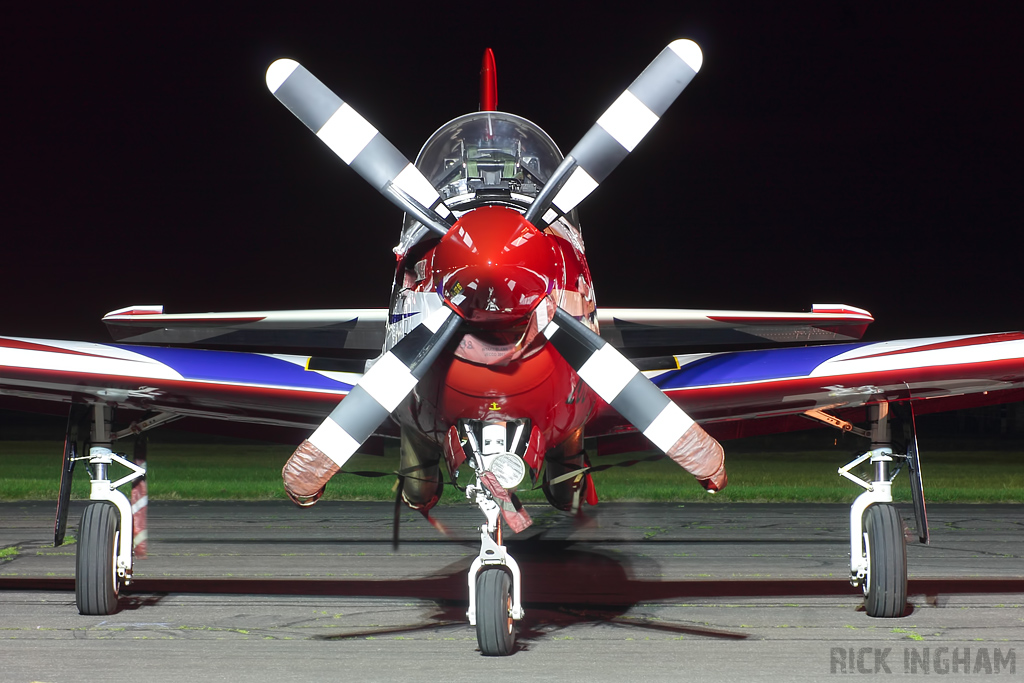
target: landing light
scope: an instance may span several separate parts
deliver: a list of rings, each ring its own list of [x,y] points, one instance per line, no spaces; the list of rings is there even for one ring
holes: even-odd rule
[[[490,463],[489,469],[495,476],[502,487],[506,489],[512,489],[519,485],[524,479],[526,470],[524,461],[521,458],[514,454],[506,452],[496,455]]]

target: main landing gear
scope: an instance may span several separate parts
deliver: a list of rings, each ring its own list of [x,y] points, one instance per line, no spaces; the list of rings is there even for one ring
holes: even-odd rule
[[[906,610],[907,580],[906,542],[903,522],[897,509],[892,503],[892,482],[901,469],[891,470],[892,464],[900,460],[909,467],[916,520],[921,542],[928,543],[928,528],[912,409],[908,406],[899,408],[905,415],[900,415],[905,431],[905,454],[893,453],[890,426],[890,404],[885,401],[868,406],[870,430],[861,430],[833,416],[815,411],[809,416],[841,429],[870,438],[872,448],[838,470],[839,474],[866,489],[851,505],[850,522],[851,584],[862,588],[865,598],[865,611],[869,616],[887,618],[903,616]],[[851,473],[851,469],[869,461],[874,473],[869,481]]]
[[[97,501],[87,506],[81,521],[76,560],[76,603],[82,615],[107,615],[116,611],[120,588],[131,581],[133,565],[133,529],[131,504],[126,496],[116,489],[145,475],[145,470],[106,447],[90,447],[88,459],[92,473],[90,500]],[[115,461],[132,470],[128,475],[111,483],[106,470]]]
[[[86,507],[81,519],[76,556],[76,604],[82,615],[107,615],[116,611],[121,588],[131,581],[133,565],[133,518],[131,502],[117,488],[146,476],[144,469],[100,444],[109,445],[117,436],[110,433],[110,408],[101,404],[90,406],[74,403],[69,415],[55,528],[54,545],[59,546],[64,542],[74,464],[78,461],[87,461],[91,477],[90,504]],[[131,470],[127,475],[115,481],[110,481],[108,467],[116,462]],[[77,456],[79,437],[90,433],[88,456]]]

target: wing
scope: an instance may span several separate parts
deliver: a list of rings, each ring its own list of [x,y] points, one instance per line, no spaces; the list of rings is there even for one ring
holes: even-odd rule
[[[796,430],[813,426],[810,411],[823,411],[850,421],[860,421],[864,406],[881,401],[911,401],[917,413],[939,412],[974,406],[1024,400],[1024,331],[994,334],[955,336],[870,343],[858,343],[733,352],[680,355],[664,359],[671,369],[652,369],[644,372],[660,389],[717,438],[725,439]],[[631,431],[607,409],[588,428],[588,436]]]
[[[1008,333],[673,356],[665,359],[668,369],[647,370],[644,374],[716,438],[724,439],[795,430],[813,426],[805,417],[809,411],[825,411],[855,422],[864,406],[880,400],[911,401],[919,414],[1024,400],[1024,331]],[[281,427],[313,428],[322,421],[361,378],[361,371],[306,370],[318,362],[308,356],[264,354],[0,337],[0,395],[57,402],[101,400],[125,409]],[[607,406],[588,426],[589,435],[629,434],[636,431]]]
[[[814,342],[859,340],[874,319],[868,311],[843,304],[814,304],[811,312],[773,312],[620,308],[598,309],[598,319],[602,337],[618,348],[698,346],[729,344],[756,345],[791,342],[810,343]]]
[[[295,427],[307,430],[319,424],[337,403],[346,396],[362,375],[361,362],[359,371],[306,370],[312,359],[306,356],[217,351],[183,348],[169,348],[6,337],[0,337],[0,395],[66,403],[74,401],[101,402],[134,411],[221,420],[276,427]]]
[[[302,351],[317,350],[360,349],[380,351],[383,347],[388,313],[387,309],[340,309],[164,314],[162,306],[130,306],[109,313],[102,319],[113,338],[119,341],[150,344],[172,344],[187,345],[199,343],[224,347],[267,347]]]

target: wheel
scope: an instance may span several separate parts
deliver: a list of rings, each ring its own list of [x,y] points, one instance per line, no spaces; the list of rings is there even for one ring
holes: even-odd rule
[[[512,606],[512,581],[508,573],[500,568],[485,568],[476,577],[476,627],[478,644],[482,654],[486,656],[505,656],[512,653],[515,640],[515,625],[511,614]]]
[[[106,503],[92,503],[86,507],[81,520],[76,559],[76,601],[80,613],[84,615],[106,615],[114,613],[117,608],[121,582],[117,573],[117,559],[120,536],[118,513],[114,506]]]
[[[890,618],[903,616],[906,607],[907,579],[906,548],[902,521],[895,506],[887,504],[877,504],[869,506],[864,514],[863,522],[865,545],[868,563],[868,572],[864,582],[865,608],[868,616]]]

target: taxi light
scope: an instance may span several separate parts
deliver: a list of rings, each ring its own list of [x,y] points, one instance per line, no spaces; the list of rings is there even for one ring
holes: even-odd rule
[[[495,476],[502,487],[506,489],[512,489],[519,485],[525,477],[526,469],[525,463],[521,458],[514,454],[508,452],[496,455],[490,464],[490,470]]]

